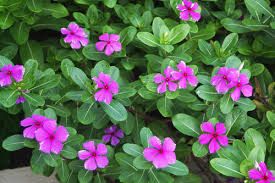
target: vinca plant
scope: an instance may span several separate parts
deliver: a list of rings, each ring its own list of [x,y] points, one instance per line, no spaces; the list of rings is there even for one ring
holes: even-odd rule
[[[105,0],[0,0],[0,109],[11,115],[20,116],[21,120],[16,120],[12,122],[21,128],[21,132],[10,136],[2,141],[2,148],[8,151],[15,151],[25,148],[31,149],[30,167],[33,173],[47,176],[54,175],[59,182],[64,183],[186,183],[227,183],[231,182],[260,183],[275,183],[275,84],[274,80],[275,38],[275,3],[271,0]]]

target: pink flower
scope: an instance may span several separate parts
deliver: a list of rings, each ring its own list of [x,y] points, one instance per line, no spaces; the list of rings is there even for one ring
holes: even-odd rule
[[[161,74],[156,74],[154,77],[154,82],[159,85],[157,89],[158,94],[159,93],[163,93],[166,92],[167,88],[168,85],[168,90],[171,91],[176,91],[177,87],[176,80],[172,75],[172,71],[173,73],[174,71],[169,65],[164,71],[164,76]]]
[[[35,131],[35,135],[36,139],[39,143],[40,147],[40,151],[41,151],[48,154],[52,152],[56,154],[58,154],[62,151],[63,147],[63,142],[65,142],[68,138],[69,134],[67,130],[64,126],[58,126],[58,128],[55,120],[50,120],[49,118],[49,120],[44,122],[43,125],[43,127]]]
[[[266,164],[263,162],[261,162],[257,165],[258,167],[254,169],[252,169],[248,172],[249,176],[250,179],[258,182],[255,183],[272,183],[270,182],[275,181],[275,177],[269,169],[268,171]]]
[[[85,169],[90,170],[92,171],[97,169],[98,168],[105,168],[109,163],[107,156],[106,158],[107,153],[107,149],[106,145],[101,143],[96,146],[94,142],[95,141],[89,141],[85,143],[84,142],[83,146],[85,150],[81,150],[78,152],[78,156],[80,160],[86,160],[84,164]]]
[[[21,65],[17,65],[13,66],[12,64],[10,64],[3,66],[0,70],[0,86],[7,86],[12,84],[12,79],[13,79],[17,82],[19,82],[23,80],[23,76],[25,71],[24,67]]]
[[[113,80],[112,80],[110,76],[101,72],[98,77],[94,77],[92,78],[93,80],[96,84],[96,88],[97,88],[101,89],[95,93],[95,100],[101,102],[105,102],[106,104],[110,104],[112,100],[113,95],[117,94],[119,90],[119,86],[117,82]]]
[[[23,96],[19,96],[16,101],[16,104],[20,104],[25,102],[26,100]]]
[[[116,126],[117,125],[112,125],[112,126],[106,129],[105,128],[105,132],[106,134],[104,135],[102,140],[106,143],[108,143],[111,139],[111,145],[116,146],[120,141],[119,139],[124,137],[124,135],[123,131]]]
[[[119,42],[120,36],[116,34],[110,34],[106,33],[98,37],[100,41],[96,43],[96,49],[99,51],[103,51],[105,48],[105,55],[109,56],[113,54],[113,52],[117,52],[121,51],[122,47],[121,43]]]
[[[145,148],[143,152],[143,154],[146,160],[150,162],[153,162],[153,165],[157,168],[164,168],[176,162],[176,155],[174,151],[175,151],[176,145],[171,138],[165,138],[162,144],[159,138],[155,136],[154,136],[149,139],[149,143],[152,147]]]
[[[192,68],[187,66],[186,65],[184,61],[181,61],[177,66],[177,67],[179,71],[176,71],[172,72],[172,77],[173,75],[174,79],[179,80],[179,88],[187,88],[187,81],[191,86],[195,86],[194,87],[198,84],[198,80],[196,76],[194,76],[194,72]]]
[[[192,1],[187,0],[183,0],[181,5],[180,3],[177,7],[178,10],[181,11],[180,14],[180,19],[185,20],[183,21],[187,21],[191,18],[190,17],[195,21],[199,21],[201,17],[200,13],[195,11],[199,8],[197,7],[199,7],[197,2],[192,3]]]
[[[231,97],[233,101],[238,101],[242,92],[245,97],[249,97],[252,96],[253,88],[249,83],[249,78],[244,74],[240,74],[239,77],[239,79],[235,81],[232,81],[230,85],[231,85],[232,88],[234,88],[234,90],[231,94]]]
[[[201,126],[203,132],[207,132],[205,134],[201,134],[199,137],[199,143],[205,145],[203,144],[208,144],[210,141],[209,148],[210,153],[214,153],[218,151],[220,149],[220,145],[223,146],[227,146],[228,144],[228,139],[226,135],[222,135],[226,133],[226,129],[223,123],[217,123],[215,129],[213,124],[209,122],[203,122]]]
[[[88,36],[85,32],[83,28],[79,27],[77,24],[72,22],[68,26],[68,28],[61,28],[61,33],[64,35],[66,35],[64,39],[65,44],[66,43],[70,43],[71,48],[74,49],[80,49],[82,44],[82,46],[84,46],[88,45],[89,39],[88,41]]]
[[[225,93],[231,88],[230,84],[232,81],[236,81],[238,78],[238,71],[234,68],[221,67],[218,71],[216,75],[211,78],[211,84],[216,87],[216,91],[219,93]]]
[[[25,138],[34,139],[36,130],[41,129],[44,123],[44,122],[48,120],[45,116],[42,116],[37,114],[33,114],[32,117],[29,117],[25,119],[20,122],[21,126],[25,127],[24,132],[23,130],[23,135]]]

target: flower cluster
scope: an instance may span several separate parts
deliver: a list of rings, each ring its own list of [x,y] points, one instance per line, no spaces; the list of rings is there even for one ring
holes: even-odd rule
[[[12,84],[13,80],[15,80],[15,82],[21,82],[23,79],[24,74],[25,70],[23,66],[22,65],[18,65],[6,64],[8,65],[4,65],[0,70],[0,85],[1,87],[8,86]]]
[[[67,130],[64,126],[57,126],[56,120],[46,118],[45,116],[38,115],[33,113],[32,117],[29,117],[21,121],[21,126],[25,127],[24,131],[23,132],[23,136],[26,138],[32,139],[36,139],[39,144],[40,148],[38,149],[43,152],[48,154],[52,152],[56,154],[58,154],[62,151],[63,147],[63,143],[68,139],[69,134]]]
[[[84,47],[88,45],[89,41],[88,36],[85,32],[83,28],[82,28],[78,25],[73,22],[68,25],[68,28],[61,28],[61,33],[65,36],[64,41],[65,43],[69,43],[72,49],[80,49],[82,45]],[[122,46],[119,40],[120,40],[120,36],[116,34],[111,34],[105,33],[101,35],[100,34],[99,39],[100,41],[95,44],[95,46],[98,51],[102,51],[104,50],[105,55],[109,56],[113,54],[115,52],[120,52],[122,48]]]
[[[228,139],[226,135],[223,135],[226,133],[226,129],[224,124],[219,122],[215,126],[210,122],[203,122],[201,126],[202,131],[206,133],[199,136],[199,143],[204,145],[209,143],[209,149],[210,153],[214,153],[218,151],[220,148],[220,146],[227,146],[228,144]]]
[[[92,79],[95,83],[96,84],[96,88],[101,89],[95,93],[94,97],[96,101],[103,102],[107,104],[110,104],[112,100],[113,95],[116,95],[119,91],[119,86],[117,82],[111,79],[110,75],[106,74],[105,75],[102,71],[101,73],[99,73],[98,77],[93,77]]]
[[[180,12],[180,19],[186,21],[190,20],[190,18],[195,21],[199,21],[201,17],[201,14],[198,12],[197,11],[199,7],[198,3],[196,2],[192,3],[192,1],[187,0],[183,0],[182,3],[177,6],[177,8]]]
[[[252,180],[256,181],[256,183],[270,183],[274,181],[275,181],[275,177],[270,170],[269,171],[265,163],[264,162],[260,162],[259,165],[257,162],[256,167],[256,168],[249,170],[248,175],[249,173],[249,178]]]
[[[107,143],[111,141],[111,145],[116,146],[120,141],[120,139],[124,137],[124,135],[123,131],[116,126],[117,125],[113,125],[110,127],[105,129],[105,134],[102,139],[103,141],[103,142]]]
[[[176,163],[176,155],[174,151],[175,151],[176,145],[171,138],[165,138],[162,144],[160,139],[158,137],[154,136],[149,139],[149,143],[151,146],[152,147],[145,148],[143,152],[144,157],[147,161],[152,162],[155,167],[158,168],[164,168],[172,164]]]
[[[252,96],[253,89],[249,82],[249,79],[246,74],[244,74],[240,73],[237,69],[233,68],[221,67],[218,71],[216,75],[211,78],[211,84],[216,87],[216,91],[219,93],[226,93],[230,90],[232,89],[232,90],[231,94],[230,94],[233,101],[237,101],[240,99],[241,93],[246,97],[248,97]]]
[[[177,66],[178,70],[177,71],[173,70],[169,65],[164,71],[164,75],[160,74],[159,73],[154,76],[154,82],[159,85],[157,89],[157,92],[160,93],[164,93],[167,91],[167,87],[168,85],[168,90],[173,92],[177,90],[177,88],[182,89],[183,87],[183,89],[187,88],[187,86],[188,84],[194,87],[198,84],[198,80],[194,73],[193,69],[191,67],[187,66],[186,65],[184,61],[181,61]]]

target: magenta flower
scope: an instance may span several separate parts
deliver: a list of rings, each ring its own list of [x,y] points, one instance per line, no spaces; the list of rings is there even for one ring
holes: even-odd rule
[[[111,140],[111,145],[116,146],[120,141],[119,139],[124,137],[124,135],[123,131],[116,126],[117,125],[112,125],[112,126],[106,129],[105,128],[105,132],[106,134],[104,135],[102,140],[106,143],[110,142]]]
[[[35,132],[43,126],[44,122],[48,120],[45,116],[42,116],[37,114],[33,114],[32,116],[25,119],[20,122],[21,126],[25,127],[24,132],[23,130],[23,135],[25,138],[34,139],[35,137]]]
[[[68,138],[69,134],[67,130],[64,126],[58,126],[58,128],[55,120],[48,119],[50,120],[44,122],[43,125],[43,127],[35,131],[35,136],[37,141],[39,142],[40,148],[39,150],[43,152],[48,154],[52,152],[56,154],[58,154],[62,151],[63,147],[63,142],[65,142]]]
[[[255,169],[251,169],[248,173],[249,174],[249,178],[252,180],[257,181],[256,183],[272,183],[270,182],[275,181],[275,177],[269,169],[268,171],[266,164],[264,162],[260,162]]]
[[[219,93],[225,93],[231,88],[230,84],[232,83],[230,82],[236,81],[238,78],[238,71],[234,68],[221,67],[218,71],[216,75],[211,78],[211,84],[216,87],[216,91]]]
[[[106,33],[98,37],[100,41],[96,43],[96,49],[99,51],[103,51],[105,49],[104,53],[108,56],[112,55],[114,52],[118,52],[121,51],[122,47],[121,43],[119,42],[120,36],[116,34],[110,34]]]
[[[0,70],[0,86],[7,86],[12,84],[12,79],[13,79],[17,82],[21,82],[23,79],[24,74],[25,70],[23,66],[21,65],[17,65],[13,66],[12,64],[10,64],[3,66]]]
[[[92,171],[97,169],[98,168],[105,168],[109,163],[107,156],[106,158],[107,153],[107,149],[106,145],[101,143],[96,146],[94,142],[95,141],[88,141],[83,144],[83,148],[86,150],[81,150],[78,152],[78,156],[80,160],[86,160],[84,164],[85,169],[90,170]]]
[[[197,2],[192,3],[192,1],[187,0],[183,0],[182,3],[177,6],[177,8],[180,12],[180,19],[186,21],[187,21],[191,18],[190,17],[195,21],[199,21],[201,17],[201,14],[198,12],[195,11],[199,8],[197,7],[199,7]]]
[[[198,80],[196,76],[194,76],[194,72],[192,68],[187,66],[186,65],[184,61],[181,61],[177,66],[177,67],[179,71],[176,71],[172,72],[172,75],[175,80],[179,80],[179,88],[187,88],[187,81],[191,86],[195,86],[194,87],[198,84]]]
[[[210,153],[214,153],[218,151],[220,149],[220,145],[223,146],[227,146],[228,144],[228,139],[226,135],[223,135],[226,133],[226,129],[224,124],[219,122],[219,123],[216,124],[215,129],[213,124],[209,122],[203,122],[201,126],[202,131],[207,133],[199,135],[199,143],[205,145],[203,144],[208,144],[210,141],[209,148]]]
[[[16,101],[16,104],[20,104],[25,102],[26,100],[23,96],[19,96]]]
[[[161,73],[160,75],[159,73],[154,76],[154,82],[159,85],[157,89],[158,94],[159,93],[163,93],[166,92],[168,85],[168,90],[171,91],[176,91],[177,89],[176,79],[172,76],[172,72],[174,72],[174,71],[169,65],[164,71],[164,77]]]
[[[231,97],[233,101],[238,101],[241,95],[241,92],[245,97],[249,97],[252,96],[253,88],[250,84],[249,82],[249,78],[244,74],[240,74],[239,77],[239,79],[235,81],[232,81],[230,85],[231,85],[232,88],[234,88],[234,90],[231,94]]]
[[[176,145],[171,138],[165,138],[162,144],[159,138],[155,136],[154,136],[149,139],[149,143],[152,147],[145,148],[143,152],[144,157],[147,161],[152,162],[153,162],[153,165],[157,168],[164,168],[172,164],[176,163],[176,155],[174,151],[175,151]]]
[[[96,101],[103,102],[107,104],[110,104],[112,100],[113,95],[117,94],[119,90],[119,86],[117,82],[111,79],[111,77],[107,74],[105,74],[101,72],[98,77],[94,77],[92,78],[93,80],[96,84],[96,88],[97,88],[101,89],[95,93],[95,97],[94,95]]]
[[[65,44],[66,43],[70,43],[71,48],[74,49],[80,49],[82,44],[82,46],[84,46],[88,45],[89,39],[88,41],[88,36],[85,32],[83,28],[79,27],[80,26],[73,22],[68,25],[68,28],[61,28],[61,33],[64,35],[66,35],[64,39]]]

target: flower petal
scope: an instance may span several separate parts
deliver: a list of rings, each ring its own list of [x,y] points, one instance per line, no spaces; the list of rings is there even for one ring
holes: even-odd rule
[[[226,128],[224,124],[225,123],[219,123],[221,122],[217,123],[215,129],[216,127],[216,133],[220,135],[223,134],[227,133],[226,132]]]
[[[124,133],[123,130],[120,129],[116,131],[115,134],[116,137],[123,138],[124,137]]]
[[[16,82],[19,82],[23,80],[23,78],[25,71],[24,67],[21,65],[16,65],[14,66],[13,67],[12,72],[12,76]]]
[[[64,126],[61,126],[57,127],[55,134],[56,139],[57,139],[62,142],[64,142],[68,139],[69,135],[68,131],[67,130]]]
[[[34,124],[34,120],[31,118],[29,117],[25,119],[20,122],[20,125],[24,127],[30,126]]]
[[[63,144],[59,141],[58,140],[54,140],[51,145],[51,152],[53,152],[55,154],[60,154],[60,152],[61,152],[63,148]]]
[[[84,166],[85,169],[93,171],[94,170],[98,167],[97,166],[94,158],[89,158],[89,159],[85,161]]]
[[[110,34],[110,41],[118,42],[120,38],[120,36],[116,34]]]
[[[214,133],[215,131],[213,124],[210,122],[204,122],[201,124],[201,128],[203,132]]]
[[[164,76],[160,74],[156,74],[154,77],[154,82],[157,84],[162,83],[165,79],[165,77]]]
[[[238,101],[240,97],[241,93],[241,90],[239,88],[235,88],[235,89],[230,95],[233,101]]]
[[[260,172],[256,169],[253,169],[249,170],[248,174],[250,179],[254,180],[258,180],[262,178],[262,176]]]
[[[153,148],[145,148],[143,152],[143,154],[144,158],[148,161],[153,161],[158,153],[158,150],[157,150]]]
[[[199,21],[201,17],[201,14],[198,12],[193,11],[189,11],[190,15],[194,21]]]
[[[114,50],[114,51],[118,52],[122,50],[122,46],[120,42],[112,42],[111,45]]]
[[[176,145],[172,139],[168,137],[164,139],[163,144],[163,149],[166,151],[175,151]]]
[[[117,137],[113,136],[112,135],[111,141],[111,145],[116,146],[120,141]]]
[[[56,121],[57,120],[48,119],[50,120],[45,121],[43,124],[43,126],[44,130],[50,134],[53,134],[55,131],[57,126]]]
[[[96,43],[95,46],[98,51],[103,51],[107,44],[106,42],[100,41]]]
[[[187,11],[182,11],[184,12],[180,12],[180,19],[186,21],[190,20],[189,19],[189,12]]]
[[[155,136],[153,136],[149,138],[149,144],[153,147],[157,149],[161,149],[162,147],[162,146],[161,142],[159,138]]]
[[[90,141],[83,143],[83,148],[91,152],[94,152],[96,150],[95,147],[94,141]]]
[[[47,139],[48,137],[49,139],[49,134],[46,132],[48,131],[46,131],[42,128],[40,128],[36,130],[35,133],[35,137],[38,142],[41,142]]]
[[[100,142],[97,146],[97,154],[100,155],[106,155],[108,150],[107,149],[106,145],[101,143]]]
[[[35,136],[35,131],[37,130],[35,126],[31,126],[29,127],[25,129],[24,128],[23,135],[25,138],[33,139]]]
[[[39,143],[39,146],[40,144],[39,150],[45,153],[49,154],[51,151],[51,141],[50,140],[46,140]]]
[[[105,53],[105,55],[109,56],[113,54],[114,50],[115,51],[111,45],[107,45],[104,53]]]
[[[245,85],[243,86],[242,86],[241,90],[244,96],[247,97],[251,97],[252,95],[253,87],[250,85]]]
[[[105,156],[96,156],[95,158],[97,166],[100,168],[105,168],[109,163],[109,161],[107,157]]]
[[[228,144],[228,140],[227,136],[218,136],[217,139],[222,146],[227,146]]]
[[[179,81],[178,85],[179,83],[179,87],[180,89],[183,88],[183,89],[187,88],[187,85],[186,78],[182,77]]]
[[[91,153],[85,150],[81,150],[78,152],[78,156],[80,160],[83,160],[88,159],[91,155]]]
[[[168,162],[165,156],[166,155],[160,154],[159,154],[154,158],[153,162],[153,166],[154,164],[155,168],[159,169],[157,168],[164,168],[168,166]]]
[[[109,41],[109,34],[107,33],[102,34],[100,37],[99,35],[99,40],[104,41]]]
[[[164,153],[165,159],[166,159],[168,164],[172,164],[176,163],[176,154],[173,152],[166,152]]]
[[[194,87],[198,84],[198,80],[196,76],[191,75],[187,77],[187,79],[190,85]]]
[[[167,89],[166,86],[166,82],[162,83],[157,87],[157,92],[161,94],[161,93],[165,93]]]
[[[102,138],[103,142],[108,143],[110,140],[112,136],[110,135],[104,135]]]
[[[212,135],[210,134],[201,134],[199,137],[198,142],[199,140],[199,143],[204,145],[210,143],[208,142],[212,139]]]
[[[176,83],[169,81],[168,83],[168,87],[170,91],[176,91],[178,86]]]
[[[210,153],[214,153],[218,151],[220,149],[220,145],[218,143],[215,139],[212,139],[209,145],[209,149]]]

